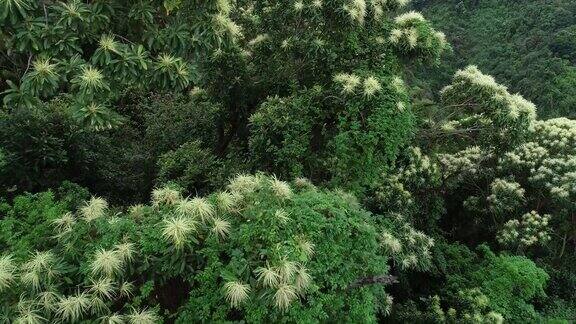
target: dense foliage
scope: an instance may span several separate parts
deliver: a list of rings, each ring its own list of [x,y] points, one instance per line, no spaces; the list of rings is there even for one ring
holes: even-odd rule
[[[572,118],[576,117],[574,109],[576,93],[576,18],[576,4],[572,0],[514,1],[482,0],[414,0],[414,6],[423,12],[435,26],[446,33],[448,41],[452,44],[454,51],[445,57],[440,66],[417,76],[423,97],[431,97],[447,82],[455,70],[463,68],[469,64],[477,65],[481,70],[494,76],[515,92],[521,93],[527,98],[537,104],[540,109],[540,115],[547,118],[564,116]]]
[[[353,199],[343,199],[343,193],[322,191],[303,179],[295,179],[294,187],[273,177],[239,175],[228,184],[227,190],[206,197],[184,198],[179,191],[169,186],[153,190],[151,205],[135,205],[127,210],[116,210],[101,198],[94,197],[74,208],[87,194],[84,190],[68,186],[52,192],[17,197],[12,204],[2,206],[5,215],[0,244],[13,253],[0,259],[3,316],[5,320],[75,321],[91,316],[110,322],[119,317],[136,323],[141,317],[175,319],[180,322],[245,319],[255,322],[285,320],[317,321],[339,318],[355,321],[375,321],[377,310],[392,306],[379,301],[387,297],[382,286],[366,284],[359,280],[385,276],[388,271],[387,259],[393,257],[380,243],[380,233],[396,233],[392,223],[381,223],[369,213],[362,210]],[[425,253],[431,240],[419,233],[413,253]],[[145,308],[155,304],[154,310]]]
[[[534,3],[482,1],[415,1],[412,6],[427,11],[438,24],[429,23],[420,12],[411,11],[407,0],[354,0],[66,1],[0,0],[0,94],[0,323],[52,323],[339,322],[478,323],[573,322],[576,318],[576,127],[574,117],[573,18],[562,14],[576,8],[568,1]],[[550,38],[530,43],[518,35],[525,24]],[[550,25],[548,14],[565,17]],[[446,27],[447,37],[432,25]]]

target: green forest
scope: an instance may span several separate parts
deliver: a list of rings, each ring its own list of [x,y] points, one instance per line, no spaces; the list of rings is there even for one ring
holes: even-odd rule
[[[203,323],[574,323],[576,319],[576,0],[557,0],[0,0],[0,323],[106,323],[110,324]]]

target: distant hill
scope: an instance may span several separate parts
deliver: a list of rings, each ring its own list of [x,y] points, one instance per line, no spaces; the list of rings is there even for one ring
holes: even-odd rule
[[[576,0],[507,1],[495,0],[420,0],[413,3],[416,10],[422,11],[429,20],[440,30],[444,31],[453,47],[453,53],[445,55],[439,68],[427,69],[420,80],[426,80],[422,87],[432,95],[446,83],[455,70],[474,63],[484,72],[493,75],[499,82],[508,86],[511,91],[518,92],[535,103],[539,109],[539,115],[543,117],[576,116]]]

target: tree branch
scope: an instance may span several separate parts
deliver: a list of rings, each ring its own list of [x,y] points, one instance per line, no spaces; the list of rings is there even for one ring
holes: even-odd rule
[[[31,54],[29,54],[26,68],[22,76],[23,76],[27,73],[29,69],[31,64],[31,60],[33,55]]]
[[[378,284],[388,285],[396,283],[398,283],[397,277],[396,276],[388,275],[384,275],[380,276],[368,277],[359,279],[348,286],[347,289],[351,289],[356,288],[367,285]]]

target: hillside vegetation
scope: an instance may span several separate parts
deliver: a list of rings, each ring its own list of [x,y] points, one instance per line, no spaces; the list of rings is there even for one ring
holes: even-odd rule
[[[220,0],[64,1],[0,0],[0,323],[332,323],[573,323],[576,316],[576,132],[572,35],[574,4],[567,2],[441,2],[409,4],[407,0]],[[410,5],[429,13],[430,20]]]
[[[414,6],[428,17],[435,27],[445,32],[454,52],[445,56],[439,68],[430,70],[424,75],[419,77],[434,91],[439,90],[456,70],[471,64],[477,65],[484,72],[494,76],[513,91],[520,93],[538,106],[540,115],[545,118],[565,116],[570,117],[576,116],[576,26],[576,2],[567,0],[553,1],[506,1],[488,0],[472,1],[448,0],[444,1],[432,0],[414,1]]]

